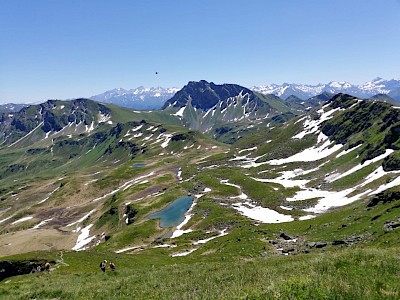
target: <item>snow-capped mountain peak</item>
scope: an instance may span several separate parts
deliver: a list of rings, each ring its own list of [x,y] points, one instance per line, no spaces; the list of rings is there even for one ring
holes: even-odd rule
[[[107,91],[101,94],[96,95],[91,97],[90,98],[100,102],[111,103],[121,106],[141,110],[148,110],[159,109],[162,107],[166,100],[170,99],[179,89],[174,87],[170,88],[155,87],[147,88],[142,86],[136,87],[138,88],[127,90],[122,88],[118,88]]]
[[[400,88],[400,80],[395,79],[387,80],[378,77],[370,81],[359,85],[355,85],[345,81],[332,81],[326,84],[309,85],[305,84],[290,84],[284,83],[281,85],[273,84],[262,86],[255,86],[250,89],[265,94],[273,94],[282,98],[286,98],[292,95],[296,96],[302,99],[306,99],[315,96],[324,92],[333,93],[347,93],[359,97],[365,98],[373,96],[377,94],[387,94],[395,90]]]

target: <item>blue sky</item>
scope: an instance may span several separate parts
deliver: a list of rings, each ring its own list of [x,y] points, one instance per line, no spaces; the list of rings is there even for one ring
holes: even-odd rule
[[[313,84],[335,80],[361,83],[379,76],[387,79],[400,78],[400,0],[392,0],[168,0],[117,0],[113,1],[73,0],[1,0],[0,8],[0,102],[29,102],[90,96],[113,88],[122,87],[127,89],[143,86],[181,87],[189,81],[203,79],[217,83],[235,83],[250,87],[254,85],[289,82]]]

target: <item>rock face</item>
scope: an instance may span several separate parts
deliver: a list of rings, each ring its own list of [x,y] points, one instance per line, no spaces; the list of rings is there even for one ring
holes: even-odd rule
[[[199,109],[206,111],[212,108],[217,104],[220,104],[223,110],[229,103],[228,99],[235,98],[239,95],[243,96],[239,104],[243,105],[247,102],[252,102],[254,106],[262,104],[262,100],[256,96],[253,92],[246,88],[235,84],[227,84],[217,85],[212,82],[208,82],[204,80],[197,82],[191,81],[179,91],[170,99],[165,103],[162,109],[164,109],[170,106],[177,107],[182,107],[186,106],[187,102],[190,101],[193,108]]]
[[[400,192],[397,192],[385,191],[380,193],[379,193],[373,197],[367,205],[367,207],[373,207],[381,203],[383,204],[392,202],[396,200],[400,199]]]
[[[198,82],[191,81],[166,102],[163,108],[164,111],[178,118],[183,125],[191,129],[200,131],[209,134],[218,139],[221,134],[221,128],[227,128],[222,130],[225,133],[238,128],[244,129],[258,121],[262,120],[270,114],[275,115],[282,113],[275,108],[265,99],[269,97],[260,98],[253,92],[246,88],[239,85],[231,84],[225,84],[219,85],[203,80]],[[232,131],[231,135],[240,136],[236,131]],[[282,106],[290,110],[280,99]]]

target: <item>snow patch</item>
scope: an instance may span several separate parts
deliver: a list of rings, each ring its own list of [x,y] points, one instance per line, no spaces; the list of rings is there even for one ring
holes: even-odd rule
[[[132,250],[138,249],[142,247],[140,246],[132,246],[134,247],[129,247],[115,251],[116,254],[117,252],[117,254]]]
[[[392,181],[386,184],[384,184],[380,186],[376,190],[369,193],[368,195],[374,195],[386,190],[393,187],[400,185],[400,176],[399,176]]]
[[[258,221],[265,223],[275,223],[290,222],[294,220],[291,215],[285,215],[277,212],[277,211],[259,206],[254,205],[249,202],[243,203],[237,203],[233,204],[233,208],[239,211],[245,216]]]
[[[72,249],[72,250],[79,251],[84,250],[83,247],[92,241],[95,237],[96,236],[89,236],[90,232],[90,228],[94,225],[92,224],[90,224],[81,230],[81,234],[78,236],[76,244]]]
[[[315,215],[307,215],[299,217],[299,220],[303,221],[301,220],[307,220],[312,219],[316,217]]]
[[[10,217],[6,217],[5,219],[0,220],[0,224],[4,222],[13,217],[14,216],[8,216]]]
[[[345,150],[339,153],[336,157],[337,158],[338,158],[349,153],[358,148],[363,145],[361,144],[360,144],[356,146],[347,150]]]
[[[54,218],[49,218],[51,219],[47,219],[42,221],[38,224],[33,227],[32,229],[40,229],[38,228],[44,225],[53,219]]]
[[[162,148],[166,148],[168,145],[171,139],[172,138],[168,136],[166,139],[161,145]]]
[[[281,206],[279,207],[285,210],[288,210],[289,211],[294,209],[291,207]]]
[[[182,178],[182,170],[180,167],[178,170],[177,177],[179,181],[180,181],[184,180]]]
[[[255,147],[244,149],[243,149],[238,152],[239,154],[246,151],[250,151],[257,150],[257,146],[253,146]]]
[[[216,238],[227,235],[228,234],[227,229],[224,229],[217,235],[206,239],[200,240],[193,242],[193,245],[204,244]]]
[[[59,190],[60,187],[57,187],[56,189],[49,193],[47,197],[44,199],[38,202],[38,204],[40,204],[46,201],[50,198],[52,194]]]
[[[32,216],[27,216],[29,217],[24,217],[11,223],[12,225],[23,222],[29,220],[33,218]]]
[[[181,108],[174,114],[171,115],[173,115],[181,117],[183,117],[183,114],[185,110],[186,106],[185,106]]]
[[[102,114],[101,111],[99,111],[98,120],[99,123],[104,123],[110,120],[111,116],[109,115]]]
[[[93,213],[97,210],[96,209],[92,209],[91,211],[78,220],[74,222],[67,225],[66,226],[66,227],[70,227],[71,226],[82,222]]]
[[[281,159],[277,159],[268,161],[269,164],[274,165],[281,165],[286,163],[295,162],[303,162],[316,161],[325,158],[334,153],[343,147],[342,143],[333,146],[329,148],[332,144],[328,139],[324,144],[318,147],[314,146],[306,149],[290,157]]]
[[[349,175],[369,165],[385,158],[395,151],[391,149],[386,149],[385,153],[374,158],[366,161],[362,164],[357,165],[344,173],[340,175],[335,177],[328,181],[328,182],[332,182]]]
[[[197,248],[193,248],[193,249],[188,250],[185,252],[176,253],[171,255],[173,257],[187,256],[188,255],[196,250],[197,250]]]

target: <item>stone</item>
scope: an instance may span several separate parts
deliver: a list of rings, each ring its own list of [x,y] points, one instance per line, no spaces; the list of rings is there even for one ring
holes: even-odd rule
[[[322,248],[328,245],[327,244],[326,242],[317,242],[315,245],[316,248]]]
[[[293,240],[294,238],[290,236],[283,232],[279,235],[279,237],[284,239],[285,240]]]
[[[347,245],[347,242],[344,240],[336,240],[332,242],[332,245]]]

